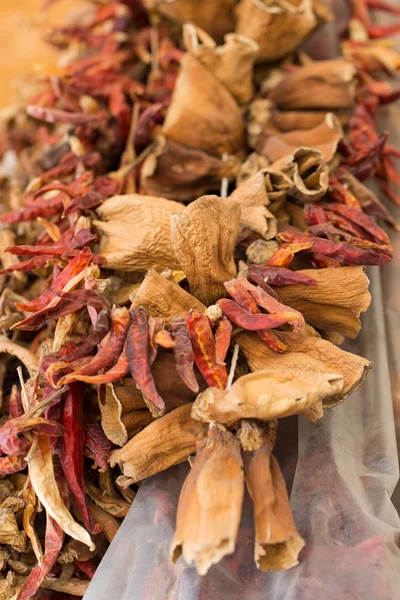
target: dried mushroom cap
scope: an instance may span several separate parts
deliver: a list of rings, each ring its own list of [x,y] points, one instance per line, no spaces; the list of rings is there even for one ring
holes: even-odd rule
[[[371,296],[368,290],[369,281],[363,267],[349,266],[338,269],[331,268],[303,270],[299,272],[314,278],[318,282],[317,286],[306,286],[302,285],[290,286],[282,286],[277,290],[282,302],[294,308],[302,313],[306,321],[316,328],[322,330],[338,332],[346,337],[355,338],[360,331],[361,325],[359,317],[361,312],[365,312],[371,303]]]
[[[211,566],[217,563],[225,556],[234,552],[240,520],[244,490],[243,464],[238,440],[229,432],[218,426],[214,426],[209,432],[207,438],[197,443],[196,454],[191,470],[185,481],[180,495],[177,512],[176,530],[171,547],[171,559],[174,563],[181,555],[188,564],[194,562],[200,575],[205,575]]]
[[[236,202],[210,195],[201,197],[186,208],[182,214],[173,216],[171,220],[171,232],[173,247],[188,280],[191,292],[194,296],[206,305],[213,304],[222,296],[226,295],[223,282],[231,279],[236,276],[236,267],[233,254],[239,231],[240,207]]]
[[[305,543],[298,532],[292,516],[289,499],[285,482],[277,461],[272,454],[269,441],[265,440],[263,445],[256,452],[245,459],[245,473],[246,485],[253,502],[253,508],[255,532],[255,561],[259,569],[263,571],[274,571],[288,569],[298,564],[298,556]]]
[[[254,95],[253,76],[253,68],[259,44],[248,38],[231,32],[225,36],[225,43],[221,46],[217,46],[212,38],[191,24],[185,24],[183,34],[186,49],[194,56],[228,89],[240,105],[247,104]]]
[[[306,148],[318,151],[322,154],[322,159],[327,162],[331,160],[336,152],[339,143],[343,136],[343,130],[340,122],[336,116],[332,113],[327,113],[323,122],[315,127],[306,131],[302,130],[296,130],[284,133],[274,134],[268,137],[264,140],[260,140],[258,148],[259,153],[264,155],[275,164],[277,161],[294,153],[300,148]]]
[[[340,392],[343,385],[343,376],[337,373],[327,373],[313,372],[290,368],[277,370],[267,369],[248,374],[238,378],[229,390],[219,390],[215,388],[209,388],[198,396],[193,405],[192,412],[193,418],[208,422],[216,422],[224,424],[232,424],[242,419],[252,418],[266,421],[299,413],[317,402]]]
[[[161,198],[136,194],[126,194],[112,197],[108,199],[97,209],[98,214],[106,221],[94,221],[95,226],[102,232],[100,253],[106,258],[106,267],[129,271],[143,271],[154,267],[165,268],[179,268],[179,263],[171,246],[170,229],[170,219],[172,214],[180,213],[185,209],[181,204]]]
[[[206,308],[204,304],[187,292],[176,283],[156,272],[151,270],[147,274],[140,287],[135,294],[132,300],[132,309],[141,306],[145,308],[148,314],[155,317],[163,317],[168,323],[176,314],[185,317],[190,310],[197,310],[203,313]]]
[[[258,61],[274,61],[283,57],[294,50],[316,26],[317,21],[312,9],[312,0],[241,0],[237,8],[237,17],[236,32],[252,39],[259,44]]]
[[[355,98],[355,79],[356,69],[350,62],[342,59],[317,61],[302,67],[286,75],[271,92],[269,97],[279,109],[285,110],[308,109],[348,109],[353,106]]]
[[[207,192],[220,190],[222,179],[234,180],[241,164],[238,159],[232,156],[223,161],[219,157],[212,156],[203,151],[170,140],[166,140],[165,136],[160,135],[156,139],[154,149],[144,162],[141,171],[141,182],[147,193],[179,201],[186,201],[195,199]]]
[[[292,368],[313,372],[330,373],[334,372],[343,375],[343,386],[340,392],[324,398],[323,403],[324,407],[332,407],[342,401],[359,387],[363,382],[368,372],[374,366],[371,362],[359,356],[342,350],[328,341],[313,336],[309,336],[294,332],[286,332],[276,331],[275,333],[287,348],[286,352],[278,355],[266,346],[258,336],[252,333],[244,332],[237,335],[236,340],[244,354],[251,370],[256,371],[267,369],[274,369],[278,370]]]
[[[111,466],[120,465],[124,477],[117,479],[122,487],[127,487],[132,484],[164,470],[187,459],[190,454],[194,452],[196,445],[196,441],[202,438],[207,430],[205,425],[191,418],[190,412],[193,404],[189,403],[176,409],[153,422],[134,437],[122,448],[113,452],[110,459]]]
[[[147,10],[156,10],[162,15],[180,24],[191,22],[203,29],[218,41],[221,41],[224,35],[234,29],[234,12],[235,0],[200,0],[164,0],[144,0],[144,5]]]
[[[164,134],[169,139],[206,152],[212,155],[221,156],[225,152],[232,155],[240,152],[244,145],[244,122],[242,113],[232,95],[222,83],[205,67],[188,52],[182,59],[179,73],[163,127]]]

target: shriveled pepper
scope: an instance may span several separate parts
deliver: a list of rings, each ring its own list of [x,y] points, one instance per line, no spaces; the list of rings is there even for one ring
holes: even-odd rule
[[[262,265],[257,265],[249,264],[248,266],[249,278],[251,281],[254,275],[260,275],[271,285],[277,286],[292,285],[308,285],[313,286],[318,285],[316,280],[302,273],[291,270],[283,267]],[[259,285],[258,281],[254,282]]]
[[[217,321],[215,333],[216,353],[216,361],[218,364],[225,365],[225,359],[230,346],[232,331],[232,326],[230,322],[227,318],[223,316]]]
[[[198,311],[191,311],[186,317],[186,323],[188,328],[190,339],[194,353],[194,357],[196,364],[203,376],[209,386],[221,389],[225,389],[227,384],[228,378],[225,366],[217,362],[216,349],[216,345],[208,317],[204,314]]]
[[[299,320],[299,313],[287,311],[271,315],[261,314],[250,314],[238,304],[235,301],[223,298],[217,302],[228,319],[235,325],[249,331],[256,331],[266,329],[276,328],[286,323]]]
[[[84,389],[82,385],[78,383],[72,383],[66,397],[61,419],[61,423],[65,430],[65,433],[60,443],[60,459],[64,474],[78,511],[86,527],[90,533],[95,534],[99,532],[100,528],[95,524],[87,504],[84,483],[84,473],[83,469],[84,463],[85,435],[83,424],[82,407]]]
[[[185,319],[179,316],[174,316],[171,322],[170,330],[174,343],[173,352],[175,360],[177,372],[182,380],[193,392],[197,393],[199,390],[199,386],[193,369],[194,363],[194,355],[187,325]]]

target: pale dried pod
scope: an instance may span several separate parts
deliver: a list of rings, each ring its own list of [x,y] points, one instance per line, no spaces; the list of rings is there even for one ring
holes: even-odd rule
[[[246,127],[247,131],[248,143],[251,148],[255,148],[259,137],[268,124],[271,118],[271,112],[273,109],[273,104],[271,100],[264,98],[257,98],[252,102],[251,102],[248,108],[248,113]]]
[[[195,199],[206,193],[219,190],[221,186],[221,179],[225,177],[229,181],[234,180],[240,168],[240,162],[235,156],[228,156],[225,160],[202,151],[171,140],[167,140],[162,134],[156,138],[151,154],[144,160],[141,172],[141,183],[148,194],[167,198],[182,202]]]
[[[213,304],[222,296],[226,295],[223,282],[231,279],[236,276],[236,267],[233,254],[239,230],[240,208],[238,204],[228,199],[222,199],[212,195],[201,197],[187,207],[182,214],[172,216],[171,221],[171,233],[173,248],[184,271],[188,280],[191,292],[195,297],[206,305]]]
[[[238,440],[229,432],[219,426],[214,426],[209,431],[207,438],[197,443],[196,454],[191,470],[184,483],[179,499],[175,534],[171,546],[171,559],[173,563],[182,555],[187,564],[194,562],[200,575],[205,575],[211,566],[217,563],[225,556],[234,552],[241,514],[244,490],[243,464]]]
[[[255,532],[255,546],[254,557],[258,568],[263,571],[276,571],[288,569],[298,564],[298,556],[305,543],[298,532],[291,512],[290,503],[285,482],[277,461],[273,455],[269,441],[265,439],[264,444],[252,454],[245,457],[245,473],[246,485],[253,502],[253,508]]]
[[[225,43],[218,47],[212,38],[203,31],[190,23],[186,23],[183,28],[183,38],[187,50],[219,80],[231,93],[240,106],[249,103],[254,94],[253,77],[253,68],[258,49],[258,44],[248,38],[231,32],[225,36]]]
[[[243,451],[247,452],[251,452],[255,451],[261,447],[264,441],[264,437],[265,433],[263,429],[254,421],[248,420],[242,420],[236,434],[237,437],[240,442]]]
[[[343,386],[340,392],[324,398],[322,406],[329,407],[334,406],[341,402],[357,389],[363,382],[373,364],[365,358],[342,350],[330,342],[319,337],[311,336],[295,332],[276,331],[275,333],[286,346],[286,352],[279,355],[265,345],[256,334],[248,332],[239,333],[235,338],[245,356],[251,370],[256,371],[267,369],[274,369],[278,370],[292,368],[304,371],[319,372],[328,374],[334,372],[343,375]]]
[[[261,137],[257,146],[257,151],[261,154],[265,155],[275,166],[277,162],[297,152],[299,148],[307,148],[321,153],[322,160],[326,162],[331,161],[337,150],[338,145],[343,136],[343,129],[339,120],[333,113],[327,112],[323,122],[311,129],[307,130],[297,130],[269,135],[267,130],[266,135]]]
[[[105,221],[94,221],[94,225],[102,232],[100,249],[100,253],[105,257],[107,268],[129,271],[143,271],[154,267],[163,268],[179,268],[179,263],[171,246],[170,229],[170,221],[171,215],[183,212],[184,208],[181,204],[166,199],[136,194],[126,194],[112,197],[106,200],[96,211]]]
[[[134,437],[122,448],[112,452],[110,460],[111,466],[119,465],[124,476],[118,479],[118,483],[123,487],[127,487],[133,483],[137,482],[186,460],[189,455],[195,451],[196,442],[204,436],[207,428],[204,424],[191,418],[190,412],[193,404],[189,403],[176,409],[153,422]]]
[[[282,132],[289,132],[295,130],[307,130],[312,129],[323,123],[327,112],[315,110],[280,110],[274,107],[271,111],[270,125]],[[350,120],[351,114],[351,110],[333,110],[329,109],[329,112],[333,112],[342,126],[346,126]]]
[[[267,421],[300,413],[317,402],[340,392],[343,386],[343,376],[337,373],[326,373],[307,371],[291,368],[277,370],[271,369],[266,369],[248,374],[238,378],[229,390],[219,390],[215,388],[209,388],[198,396],[193,405],[192,412],[193,418],[207,422],[215,422],[225,424],[232,424],[242,419],[256,419]]]
[[[225,86],[204,66],[194,57],[187,52],[181,61],[179,73],[163,127],[163,133],[169,139],[220,157],[225,153],[236,154],[240,152],[244,145],[244,122],[242,113],[234,98]]]
[[[206,310],[205,305],[196,298],[187,292],[174,281],[165,277],[154,270],[150,270],[147,274],[139,288],[132,298],[132,309],[142,305],[150,316],[161,317],[165,319],[168,324],[175,315],[179,315],[185,318],[187,314],[190,310],[196,310],[202,312]]]
[[[241,0],[237,8],[237,17],[236,32],[252,39],[259,44],[258,61],[274,61],[282,58],[296,48],[316,26],[317,21],[313,11],[312,0]]]
[[[147,10],[156,11],[161,15],[171,20],[180,24],[191,22],[201,28],[218,41],[222,41],[224,34],[231,32],[234,28],[234,12],[235,0],[220,0],[216,3],[215,0],[203,0],[200,2],[197,0],[144,0],[144,5]]]
[[[270,165],[270,161],[265,157],[258,154],[256,152],[252,152],[241,165],[241,166],[236,178],[236,186],[238,187],[241,185],[247,180],[258,173],[260,170],[265,169]]]
[[[294,308],[302,313],[306,321],[319,330],[337,332],[349,338],[355,338],[361,329],[360,314],[368,309],[371,301],[371,296],[368,290],[369,281],[363,266],[348,266],[337,269],[307,269],[300,272],[313,278],[319,283],[315,286],[306,286],[302,285],[290,286],[281,286],[276,290],[280,297],[282,302]]]
[[[331,111],[339,109],[351,109],[355,100],[355,80],[356,70],[352,62],[342,59],[315,61],[285,75],[275,88],[271,92],[269,97],[274,103],[276,107],[282,110],[304,110],[313,109]]]

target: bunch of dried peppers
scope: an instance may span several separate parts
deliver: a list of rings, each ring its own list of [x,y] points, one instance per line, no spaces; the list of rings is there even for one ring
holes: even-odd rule
[[[300,413],[315,421],[358,388],[372,364],[340,349],[339,344],[360,332],[360,315],[370,303],[365,266],[387,264],[393,255],[389,238],[377,221],[399,230],[383,202],[364,182],[374,179],[379,192],[400,206],[390,184],[400,182],[395,162],[400,153],[377,128],[378,107],[400,98],[390,79],[400,70],[400,56],[388,45],[388,37],[400,31],[400,24],[377,28],[370,15],[375,9],[399,15],[398,8],[381,0],[356,0],[343,32],[342,55],[335,60],[313,61],[301,45],[334,15],[321,0],[254,1],[131,0],[124,2],[92,2],[70,24],[50,31],[47,41],[61,51],[60,66],[54,70],[40,69],[27,106],[3,111],[0,134],[2,211],[0,236],[1,280],[0,313],[1,339],[0,515],[0,598],[82,595],[134,498],[140,481],[196,454],[181,494],[170,558],[194,562],[201,575],[235,548],[245,484],[254,504],[255,560],[260,570],[284,570],[296,564],[304,543],[292,518],[286,486],[273,452],[279,418]]]

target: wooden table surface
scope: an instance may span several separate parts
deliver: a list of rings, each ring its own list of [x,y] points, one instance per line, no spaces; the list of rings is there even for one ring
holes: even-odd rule
[[[44,0],[0,0],[0,49],[1,63],[0,74],[1,78],[0,93],[0,108],[10,105],[15,99],[15,85],[13,89],[13,81],[31,72],[35,64],[44,64],[55,65],[57,58],[56,52],[42,40],[41,36],[49,24],[65,24],[65,14],[82,4],[85,0],[59,0],[47,11],[42,10]]]

